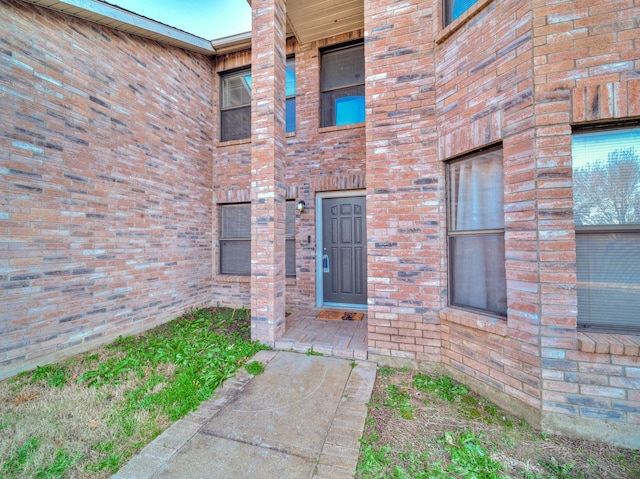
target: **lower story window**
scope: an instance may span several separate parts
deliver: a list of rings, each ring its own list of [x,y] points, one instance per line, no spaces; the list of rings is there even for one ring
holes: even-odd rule
[[[286,277],[296,277],[295,235],[295,223],[296,201],[290,200],[286,202],[286,228],[285,236],[286,240],[285,251],[285,261]]]
[[[574,133],[572,142],[574,215],[576,238],[578,321],[579,327],[613,332],[640,331],[640,316],[637,309],[640,304],[640,127],[592,131],[579,131]]]
[[[503,169],[501,149],[492,149],[449,162],[447,166],[448,198],[449,294],[449,301],[452,306],[489,313],[504,317],[507,313],[503,201]]]
[[[219,261],[221,274],[245,275],[250,275],[251,271],[251,207],[250,203],[236,204],[222,205],[220,208],[220,236],[219,252],[220,256]]]
[[[243,275],[251,275],[251,207],[250,203],[237,204],[221,205],[220,210],[220,262],[220,274]],[[286,277],[296,277],[295,240],[295,219],[296,205],[295,201],[286,201],[285,263]]]

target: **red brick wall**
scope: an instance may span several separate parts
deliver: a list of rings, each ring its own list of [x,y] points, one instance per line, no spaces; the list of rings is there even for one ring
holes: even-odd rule
[[[440,37],[436,48],[437,82],[436,88],[439,146],[439,159],[444,160],[501,141],[503,150],[504,177],[505,247],[507,286],[508,317],[506,321],[451,309],[440,315],[443,321],[443,362],[497,391],[503,392],[538,411],[540,407],[540,373],[539,340],[541,310],[537,247],[538,249],[535,154],[533,136],[533,76],[531,14],[529,4],[517,1],[490,2],[466,22],[462,19],[449,26],[447,37]],[[447,280],[445,273],[442,278],[444,288]],[[446,262],[446,250],[442,254]]]
[[[437,160],[437,135],[435,109],[436,67],[434,53],[434,14],[431,2],[415,0],[396,4],[381,0],[367,2],[365,11],[367,87],[367,192],[369,259],[368,265],[369,283],[369,354],[421,362],[441,362],[441,334],[438,313],[446,299],[446,289],[441,285],[444,223],[442,165]]]
[[[0,3],[0,265],[0,375],[4,376],[128,332],[140,330],[172,318],[187,309],[211,302],[211,211],[212,207],[213,67],[208,58],[15,1],[11,0]]]
[[[287,309],[291,310],[316,303],[316,266],[315,195],[320,192],[347,190],[364,190],[365,129],[363,125],[328,128],[320,128],[319,91],[319,48],[361,38],[363,32],[356,32],[299,46],[294,40],[287,41],[287,55],[294,55],[297,81],[296,103],[297,127],[295,134],[287,134],[285,151],[286,159],[286,199],[304,200],[306,204],[305,212],[296,214],[296,251],[297,279],[286,278]],[[215,139],[214,180],[215,199],[214,214],[214,271],[220,271],[217,262],[217,204],[250,201],[251,161],[251,141],[247,140],[220,143],[218,135]],[[249,278],[216,275],[214,289],[216,299],[225,304],[248,305],[250,300],[249,289]],[[216,58],[216,69],[217,73],[251,64],[251,53],[246,51],[222,55]],[[216,95],[213,102],[219,102]]]
[[[640,5],[633,1],[540,1],[534,2],[534,73],[535,77],[537,181],[540,223],[540,269],[542,318],[541,329],[543,424],[547,429],[616,441],[636,447],[640,444],[640,395],[638,337],[626,335],[585,335],[576,333],[575,268],[575,245],[571,180],[571,124],[604,123],[640,117]]]

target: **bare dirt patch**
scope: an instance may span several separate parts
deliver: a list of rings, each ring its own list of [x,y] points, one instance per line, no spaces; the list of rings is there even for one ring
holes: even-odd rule
[[[413,371],[400,371],[389,368],[380,368],[370,404],[358,469],[358,478],[491,478],[506,477],[532,479],[558,479],[569,478],[600,479],[628,479],[640,477],[640,452],[611,446],[606,444],[543,434],[505,412],[489,401],[468,391],[465,387],[452,381],[440,381],[438,376],[421,375]]]

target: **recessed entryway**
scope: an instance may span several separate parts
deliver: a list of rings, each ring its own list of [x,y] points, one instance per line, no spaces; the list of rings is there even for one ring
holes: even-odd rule
[[[338,307],[350,309],[366,309],[367,301],[367,265],[366,232],[366,198],[363,191],[350,191],[318,194],[316,200],[317,248],[317,307]]]

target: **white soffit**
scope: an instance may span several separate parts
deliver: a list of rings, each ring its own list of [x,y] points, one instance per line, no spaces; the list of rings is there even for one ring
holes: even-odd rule
[[[209,55],[216,53],[210,41],[169,26],[107,3],[95,0],[22,0],[29,3],[48,8],[118,30],[188,50]]]
[[[286,0],[287,36],[294,34],[301,44],[321,40],[333,36],[364,28],[364,0]],[[250,5],[252,0],[247,0]]]
[[[288,26],[302,44],[314,41],[364,28],[364,0],[320,0],[316,1],[302,0],[287,0],[286,7]]]

